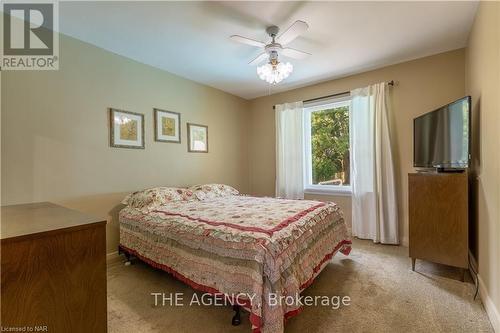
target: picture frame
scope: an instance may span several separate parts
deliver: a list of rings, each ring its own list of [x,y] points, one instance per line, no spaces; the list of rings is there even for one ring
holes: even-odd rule
[[[155,141],[159,142],[176,143],[181,143],[181,114],[176,112],[163,110],[154,108],[154,135]]]
[[[121,110],[113,108],[109,108],[110,124],[110,146],[117,148],[146,149],[145,148],[144,114]]]
[[[189,152],[208,153],[208,126],[197,124],[191,123],[187,123],[188,151]]]

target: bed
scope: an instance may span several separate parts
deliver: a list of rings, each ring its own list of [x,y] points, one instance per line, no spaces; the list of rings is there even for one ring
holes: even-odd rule
[[[154,267],[164,270],[198,291],[223,295],[249,312],[253,332],[274,333],[283,332],[286,319],[300,312],[301,308],[298,304],[281,303],[273,304],[268,299],[272,296],[275,300],[282,296],[295,295],[307,288],[338,251],[348,256],[351,243],[346,226],[339,207],[335,203],[304,200],[290,200],[229,194],[221,196],[203,196],[190,200],[166,201],[145,209],[128,206],[121,210],[119,215],[120,229],[120,251],[136,257]]]

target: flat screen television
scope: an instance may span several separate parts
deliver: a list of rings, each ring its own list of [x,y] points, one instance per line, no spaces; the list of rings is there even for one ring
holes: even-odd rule
[[[469,167],[470,153],[470,123],[471,97],[467,96],[426,114],[414,119],[414,167],[421,168],[436,168],[441,171],[452,169],[465,169]]]

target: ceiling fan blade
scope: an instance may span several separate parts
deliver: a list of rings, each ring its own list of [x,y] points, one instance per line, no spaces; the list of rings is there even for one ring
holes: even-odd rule
[[[266,44],[262,42],[248,38],[237,35],[233,35],[229,37],[231,38],[230,39],[237,42],[253,46],[260,47],[264,47]]]
[[[299,59],[303,59],[311,55],[312,54],[302,51],[291,48],[285,48],[282,50],[282,54],[290,58]]]
[[[306,31],[309,27],[307,23],[303,21],[297,20],[285,31],[279,36],[277,37],[276,42],[285,45],[289,43],[295,39],[297,37]]]
[[[249,65],[257,65],[268,58],[268,54],[264,52],[257,56],[256,58],[249,62]]]

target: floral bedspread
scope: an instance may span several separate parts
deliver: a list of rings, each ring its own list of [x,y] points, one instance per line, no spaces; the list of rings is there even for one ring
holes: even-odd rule
[[[269,301],[271,293],[275,299],[287,295],[296,295],[306,288],[327,264],[330,258],[338,251],[349,254],[351,241],[340,210],[336,204],[304,200],[291,200],[233,195],[201,201],[196,200],[171,202],[147,212],[128,207],[120,211],[120,246],[152,265],[169,272],[197,290],[228,295],[239,295],[238,304],[244,304],[244,308],[250,312],[250,319],[254,332],[283,332],[285,320],[300,311],[299,305],[273,304]],[[246,298],[242,295],[252,295]]]

